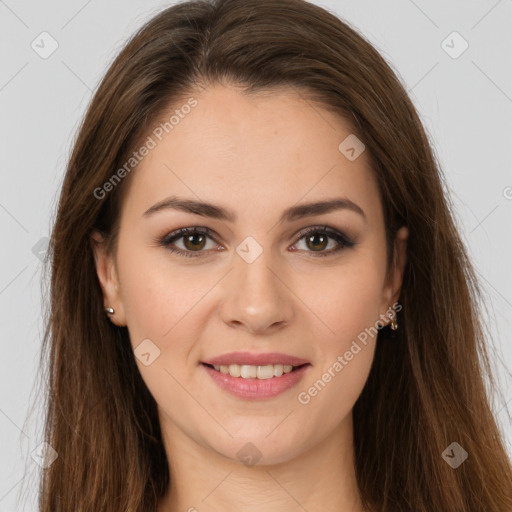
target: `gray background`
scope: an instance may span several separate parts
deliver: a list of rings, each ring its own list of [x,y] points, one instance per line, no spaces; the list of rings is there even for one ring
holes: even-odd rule
[[[1,352],[0,361],[0,512],[19,510],[34,512],[39,468],[30,454],[41,441],[41,410],[28,417],[28,407],[37,389],[35,382],[42,330],[40,281],[42,264],[39,258],[45,247],[44,237],[49,235],[57,196],[75,131],[96,85],[127,37],[151,16],[173,2],[122,0],[24,1],[0,0],[0,139],[2,143],[0,193],[1,264],[0,269]],[[510,334],[512,326],[512,247],[510,226],[512,215],[511,137],[512,133],[512,0],[451,1],[399,0],[391,2],[338,0],[314,2],[335,12],[365,35],[377,48],[403,81],[418,109],[446,176],[460,229],[482,281],[488,311],[485,320],[491,332],[495,349],[491,349],[501,391],[495,398],[494,410],[506,437],[508,451],[512,452],[512,426],[509,415],[512,408],[512,353]],[[59,43],[56,51],[45,60],[31,48],[31,43],[42,45],[39,35],[45,30]],[[462,41],[452,36],[442,43],[455,30],[470,44],[467,50],[455,59],[444,50],[459,52]],[[44,49],[51,48],[47,38]]]

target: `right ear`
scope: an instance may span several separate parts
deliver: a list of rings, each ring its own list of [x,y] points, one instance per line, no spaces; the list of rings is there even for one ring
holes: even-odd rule
[[[120,291],[119,281],[113,255],[106,249],[106,243],[102,234],[95,230],[91,235],[91,244],[94,256],[96,271],[102,291],[104,304],[103,308],[112,307],[115,313],[109,316],[114,325],[121,326],[126,325],[124,309]]]

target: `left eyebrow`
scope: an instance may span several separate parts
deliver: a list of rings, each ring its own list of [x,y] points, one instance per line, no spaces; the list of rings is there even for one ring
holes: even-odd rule
[[[161,211],[169,209],[184,211],[189,213],[231,222],[236,222],[237,216],[233,211],[221,206],[205,202],[182,198],[175,196],[171,196],[155,204],[143,213],[142,217],[147,217]],[[324,214],[339,210],[349,210],[357,213],[366,220],[366,216],[362,208],[352,201],[346,198],[336,198],[328,200],[307,203],[291,207],[285,210],[281,216],[279,222],[285,221],[290,222],[306,217]]]

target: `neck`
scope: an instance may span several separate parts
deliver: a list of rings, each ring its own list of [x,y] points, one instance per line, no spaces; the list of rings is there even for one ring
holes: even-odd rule
[[[207,511],[212,512],[258,512],[263,509],[267,512],[281,512],[285,510],[306,510],[310,512],[333,510],[345,512],[363,512],[363,507],[359,496],[354,464],[352,417],[351,413],[322,443],[304,449],[284,462],[276,464],[262,464],[248,465],[224,456],[213,450],[197,443],[186,435],[169,419],[162,416],[165,447],[170,465],[171,485],[157,512]]]

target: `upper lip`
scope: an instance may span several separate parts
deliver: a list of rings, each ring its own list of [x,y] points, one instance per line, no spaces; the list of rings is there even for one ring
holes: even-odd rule
[[[276,352],[268,353],[231,352],[201,362],[206,364],[218,366],[223,365],[229,365],[233,364],[259,366],[278,364],[297,366],[309,363],[307,360],[294,356]]]

